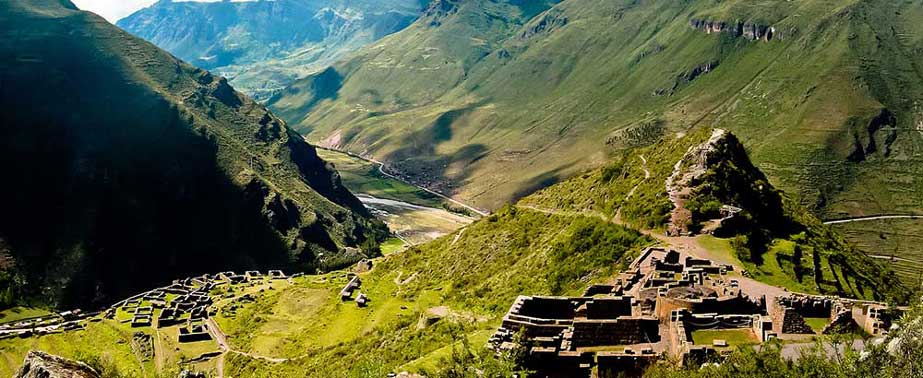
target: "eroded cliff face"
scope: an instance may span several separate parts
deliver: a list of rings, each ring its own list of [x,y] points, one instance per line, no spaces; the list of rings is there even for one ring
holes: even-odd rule
[[[24,360],[23,364],[14,375],[13,378],[102,378],[100,374],[86,364],[79,362],[70,360],[38,351],[30,351]]]
[[[754,41],[760,41],[783,40],[786,34],[779,30],[773,26],[754,22],[736,21],[722,21],[702,19],[691,19],[690,26],[697,30],[710,34],[717,33],[726,33],[735,37],[739,37]]]

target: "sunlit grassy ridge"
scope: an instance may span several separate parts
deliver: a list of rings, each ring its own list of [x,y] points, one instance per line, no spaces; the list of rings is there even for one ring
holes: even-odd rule
[[[506,208],[457,233],[386,258],[370,273],[362,275],[362,290],[373,300],[368,308],[359,308],[352,302],[342,302],[336,294],[348,278],[332,274],[307,280],[297,286],[294,297],[289,291],[268,294],[233,317],[222,321],[227,330],[239,329],[242,334],[253,332],[257,337],[243,336],[240,347],[262,353],[274,352],[289,357],[304,356],[289,362],[271,365],[243,357],[232,358],[230,375],[259,376],[270,366],[278,374],[300,374],[310,370],[313,376],[333,376],[346,371],[361,376],[356,369],[366,366],[378,366],[376,372],[431,368],[438,358],[449,353],[456,337],[471,336],[472,345],[479,347],[517,296],[523,294],[578,294],[587,283],[604,279],[619,271],[651,240],[633,231],[595,218],[552,215],[515,208]],[[258,341],[272,330],[285,331],[285,336],[272,337],[269,345]],[[305,315],[293,317],[285,308],[294,308]],[[295,305],[307,301],[314,305]]]

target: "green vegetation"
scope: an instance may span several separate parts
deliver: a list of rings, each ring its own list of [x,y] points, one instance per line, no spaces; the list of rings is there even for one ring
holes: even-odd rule
[[[923,232],[920,232],[920,228],[923,223],[923,219],[887,219],[883,220],[866,221],[831,225],[831,228],[842,234],[859,249],[887,264],[901,279],[907,286],[919,289],[923,280],[923,236]]]
[[[0,323],[10,323],[25,319],[29,319],[51,315],[52,313],[44,309],[17,306],[0,311]]]
[[[153,363],[146,363],[143,368],[132,351],[130,345],[132,331],[128,325],[110,321],[106,321],[99,323],[91,323],[84,331],[69,332],[36,338],[0,340],[0,376],[12,376],[21,363],[27,352],[32,349],[37,349],[68,358],[84,361],[99,360],[121,372],[139,372],[143,369],[153,369]]]
[[[475,0],[459,2],[438,2],[412,26],[362,50],[331,68],[341,80],[334,86],[315,86],[317,76],[301,80],[270,102],[270,106],[313,141],[373,155],[426,182],[441,182],[470,202],[490,209],[601,164],[623,151],[705,126],[727,128],[742,137],[772,182],[824,217],[845,214],[916,211],[923,198],[918,150],[923,140],[916,130],[923,91],[920,71],[914,65],[923,44],[919,0],[888,2],[853,0],[787,2],[771,0],[685,1],[633,1],[581,0],[561,2],[528,2]],[[726,23],[731,31],[737,21],[775,29],[772,41],[754,41],[727,33],[707,33],[689,26],[693,19]]]
[[[730,330],[697,330],[692,332],[692,338],[695,345],[713,345],[714,340],[722,340],[726,341],[728,346],[732,347],[758,344],[759,342],[752,330],[748,329],[734,329]]]
[[[402,240],[395,238],[390,238],[381,243],[381,252],[383,256],[387,256],[404,250],[408,246]]]
[[[830,318],[805,318],[805,321],[808,326],[817,333],[819,334],[826,326],[830,324]]]
[[[351,371],[358,366],[382,366],[380,371],[402,370],[435,372],[443,367],[442,358],[484,361],[481,346],[513,301],[520,293],[576,295],[586,283],[602,280],[619,271],[650,240],[633,231],[593,218],[553,215],[508,207],[456,233],[388,257],[378,263],[371,273],[361,275],[363,282],[361,290],[372,299],[368,308],[358,308],[353,302],[341,302],[336,294],[349,278],[335,273],[317,277],[307,277],[290,290],[264,293],[253,305],[246,305],[233,316],[222,316],[222,328],[231,335],[235,346],[255,353],[283,357],[305,357],[274,366],[276,374],[300,374],[310,370],[313,376],[336,376],[342,371]],[[265,365],[259,360],[233,356],[229,361],[228,374],[259,377]],[[462,339],[468,339],[474,350],[467,357],[461,355]],[[559,268],[563,274],[551,273]]]
[[[739,264],[753,277],[768,284],[803,293],[829,293],[853,297],[907,302],[910,291],[881,264],[858,251],[804,208],[768,183],[763,175],[750,162],[744,147],[732,135],[719,142],[709,157],[710,165],[699,179],[689,184],[694,223],[721,216],[695,205],[713,203],[733,205],[742,208],[742,212],[714,232],[720,237],[701,236],[696,241],[717,259]],[[619,221],[656,232],[665,228],[672,208],[664,183],[689,148],[704,143],[712,133],[708,130],[702,130],[683,137],[660,141],[649,147],[633,150],[615,163],[552,186],[523,199],[522,206],[579,213],[598,214],[607,220],[618,215]],[[647,164],[643,164],[640,156],[646,156]],[[687,169],[689,162],[684,162],[681,169]],[[646,180],[644,169],[648,170],[650,177]]]

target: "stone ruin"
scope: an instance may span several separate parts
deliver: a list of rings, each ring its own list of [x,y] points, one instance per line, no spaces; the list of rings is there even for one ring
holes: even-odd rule
[[[354,275],[340,292],[340,297],[342,301],[347,301],[352,299],[353,292],[357,290],[361,287],[361,280],[359,277]]]
[[[812,334],[816,332],[807,325],[805,318],[817,318],[828,319],[828,324],[819,332],[823,334],[830,334],[851,333],[860,330],[872,336],[886,335],[892,324],[908,308],[904,307],[889,307],[886,303],[870,301],[855,300],[830,296],[826,296],[799,294],[793,294],[776,298],[768,308],[774,319],[778,319],[775,331],[781,333],[797,333]]]
[[[211,336],[208,331],[208,325],[202,322],[194,322],[190,320],[183,326],[179,328],[178,343],[186,343],[211,340]]]
[[[684,356],[696,353],[715,353],[715,349],[692,346],[691,333],[696,330],[729,328],[751,330],[762,340],[771,337],[772,322],[765,312],[765,299],[754,300],[743,294],[736,279],[726,276],[733,267],[714,264],[710,261],[682,256],[678,252],[659,248],[648,248],[627,269],[610,282],[591,286],[579,297],[519,296],[503,319],[501,326],[490,339],[490,345],[497,351],[525,348],[528,367],[547,375],[588,376],[593,368],[600,373],[638,373],[665,354]]]
[[[708,345],[695,345],[693,332],[729,330],[751,335],[754,343],[780,338],[798,340],[799,334],[815,334],[805,318],[825,318],[830,322],[820,333],[848,333],[859,329],[876,336],[887,333],[891,323],[906,308],[891,308],[883,303],[789,293],[781,297],[752,296],[744,290],[741,281],[749,278],[729,276],[734,267],[660,248],[648,248],[623,272],[609,282],[589,286],[580,297],[518,296],[503,320],[501,326],[488,342],[497,351],[524,348],[528,367],[548,376],[588,376],[594,368],[600,376],[613,372],[631,375],[664,355],[672,355],[687,363],[699,363],[722,356],[731,350],[728,341],[715,339]]]
[[[138,331],[133,334],[131,345],[133,351],[138,358],[143,362],[153,360],[154,354],[153,337],[149,334]]]

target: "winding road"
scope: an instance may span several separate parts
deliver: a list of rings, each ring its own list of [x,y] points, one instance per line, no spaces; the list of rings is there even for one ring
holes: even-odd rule
[[[848,218],[826,221],[822,223],[828,225],[850,223],[854,222],[873,221],[877,220],[900,219],[923,219],[923,215],[879,215],[875,216],[867,216]]]

